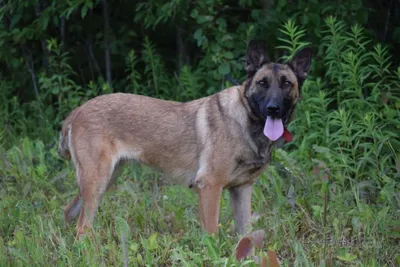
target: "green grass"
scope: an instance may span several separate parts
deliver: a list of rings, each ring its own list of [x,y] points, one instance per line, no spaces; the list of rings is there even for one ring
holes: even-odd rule
[[[234,225],[226,191],[222,200],[220,232],[218,236],[208,236],[202,233],[197,215],[197,196],[188,189],[178,186],[164,185],[159,175],[146,168],[132,167],[125,171],[113,189],[106,193],[94,224],[94,230],[81,243],[75,240],[74,225],[65,225],[63,219],[63,208],[77,192],[73,171],[69,166],[58,159],[54,147],[49,149],[40,141],[33,142],[24,138],[20,144],[7,151],[1,149],[0,172],[1,197],[0,206],[0,266],[46,266],[50,265],[65,266],[122,266],[125,260],[129,266],[238,266],[242,265],[256,266],[251,259],[240,264],[234,257],[235,247],[239,238],[233,233]],[[391,231],[399,219],[387,208],[364,204],[354,205],[346,203],[346,197],[331,197],[328,204],[311,187],[316,181],[304,174],[301,179],[284,178],[283,173],[289,171],[295,174],[302,168],[286,163],[286,171],[278,163],[270,167],[257,182],[253,194],[253,209],[260,218],[253,223],[253,230],[264,229],[267,235],[263,250],[275,250],[284,266],[392,266],[399,261],[398,232]],[[279,150],[275,155],[275,161],[285,162],[291,156]],[[324,204],[328,206],[326,217],[324,213]]]

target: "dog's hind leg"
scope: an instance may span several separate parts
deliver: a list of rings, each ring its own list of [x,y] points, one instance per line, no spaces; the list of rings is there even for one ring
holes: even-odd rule
[[[82,204],[82,199],[80,193],[78,193],[75,197],[64,209],[64,219],[66,223],[70,223],[77,217],[80,212],[80,211]],[[74,165],[76,176],[77,183],[79,184],[81,172],[82,168],[80,167],[81,165],[76,154],[74,149],[70,141],[71,132],[71,128],[69,128],[68,136],[69,140],[69,145],[68,145],[72,161]]]
[[[75,197],[64,209],[64,219],[66,223],[70,223],[77,217],[80,212],[80,211],[82,204],[82,199],[79,193],[75,196]]]
[[[78,193],[75,197],[64,209],[64,216],[65,222],[70,223],[80,214],[80,211],[82,206],[83,200],[80,193]],[[112,185],[120,175],[122,172],[124,163],[122,161],[118,163],[117,163],[112,173],[111,180],[110,178],[108,183],[106,191],[109,190]]]
[[[89,141],[82,138],[77,142],[82,142],[75,147],[80,147],[80,150],[75,153],[76,156],[74,162],[79,164],[79,168],[77,172],[77,180],[79,188],[79,196],[76,197],[66,212],[67,215],[76,215],[76,210],[80,207],[79,217],[76,228],[76,231],[79,236],[85,233],[85,228],[92,228],[92,224],[96,214],[97,210],[105,191],[110,184],[111,179],[113,175],[115,165],[118,163],[118,159],[115,148],[109,145],[106,139],[100,139],[93,138]],[[97,145],[99,144],[104,144],[101,146]]]
[[[107,188],[111,178],[110,161],[106,162],[98,162],[99,166],[94,166],[87,171],[83,173],[81,182],[80,183],[80,193],[83,201],[78,221],[76,228],[78,235],[83,234],[86,228],[92,228],[92,224],[99,205],[103,196],[103,195]]]

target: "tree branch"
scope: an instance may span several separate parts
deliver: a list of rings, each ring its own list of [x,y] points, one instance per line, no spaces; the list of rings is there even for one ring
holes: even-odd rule
[[[96,58],[93,51],[93,44],[91,35],[89,35],[86,41],[86,45],[87,47],[90,60],[94,66],[99,75],[104,78],[101,71],[100,67]]]
[[[47,62],[47,51],[46,44],[44,39],[41,39],[40,41],[43,52],[42,62],[43,68],[47,70],[48,63]],[[40,17],[41,11],[40,2],[38,2],[34,9],[35,9],[35,14],[38,20]]]
[[[186,45],[184,41],[183,34],[183,29],[177,26],[176,29],[177,33],[176,38],[178,54],[178,70],[180,70],[182,66],[180,65],[190,65],[190,57],[188,54]]]
[[[109,38],[109,33],[110,29],[109,24],[109,16],[108,5],[107,0],[102,0],[103,11],[104,27],[104,34],[105,54],[105,58],[106,76],[108,84],[111,85],[112,80],[111,65],[110,53]]]
[[[61,51],[64,52],[66,48],[66,42],[65,44],[66,40],[65,39],[66,35],[65,37],[66,31],[66,19],[63,15],[63,17],[61,17],[60,33],[61,43]]]
[[[31,75],[31,77],[33,85],[34,92],[36,96],[37,99],[40,100],[40,97],[37,82],[36,74],[32,57],[32,53],[30,51],[28,56],[27,52],[28,53],[26,48],[25,45],[22,45],[22,50],[25,60],[26,66],[28,70]]]
[[[389,7],[388,7],[386,19],[384,31],[383,38],[383,42],[385,42],[388,30],[389,23],[390,17],[391,12],[390,14],[390,12],[392,4],[392,1],[390,1]]]

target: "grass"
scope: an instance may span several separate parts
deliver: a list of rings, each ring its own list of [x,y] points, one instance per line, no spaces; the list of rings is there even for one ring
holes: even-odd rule
[[[252,259],[239,263],[235,258],[235,246],[239,239],[234,233],[234,225],[226,191],[222,203],[220,232],[218,236],[208,236],[202,233],[197,215],[197,196],[188,189],[178,186],[164,185],[159,175],[146,168],[132,167],[127,169],[112,190],[106,193],[94,224],[94,230],[81,242],[75,242],[74,225],[65,225],[63,219],[63,208],[77,192],[74,175],[69,165],[58,159],[55,148],[46,148],[42,141],[23,139],[20,144],[6,151],[1,149],[0,172],[1,197],[0,206],[0,266],[50,266],[121,266],[125,263],[130,266],[257,266]],[[253,230],[264,229],[267,235],[263,250],[275,250],[283,266],[393,266],[399,263],[399,237],[389,230],[399,221],[387,208],[381,208],[370,205],[345,203],[346,197],[330,197],[329,203],[322,198],[319,191],[314,191],[316,179],[303,173],[299,180],[296,176],[301,168],[291,159],[291,163],[285,163],[286,170],[279,164],[274,164],[259,179],[253,193],[253,209],[259,220],[254,219]],[[285,162],[289,155],[279,150],[275,155],[276,162]],[[294,178],[284,178],[287,171],[295,174]]]

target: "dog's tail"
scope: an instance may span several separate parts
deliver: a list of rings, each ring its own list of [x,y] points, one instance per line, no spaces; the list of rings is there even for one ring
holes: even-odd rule
[[[66,127],[63,126],[62,130],[60,132],[59,138],[58,149],[57,151],[59,156],[66,159],[70,159],[71,155],[69,145],[70,136],[71,132],[71,124],[67,124],[69,125]]]
[[[75,156],[74,151],[74,149],[72,145],[72,130],[73,122],[80,113],[80,107],[78,107],[73,110],[64,121],[62,125],[62,128],[59,135],[58,152],[59,156],[66,159],[70,159]]]

